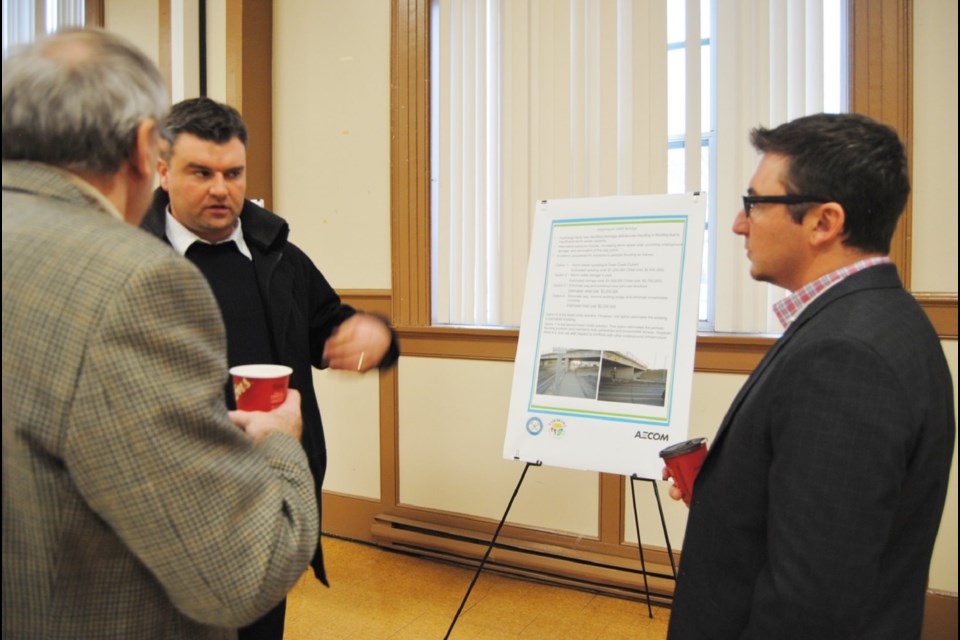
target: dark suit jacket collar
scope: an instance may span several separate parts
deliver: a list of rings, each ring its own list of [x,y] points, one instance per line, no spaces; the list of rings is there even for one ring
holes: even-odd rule
[[[784,333],[780,342],[785,340],[825,308],[837,300],[857,292],[873,289],[902,288],[902,284],[894,264],[883,264],[867,268],[844,279],[824,292],[808,305]]]
[[[809,304],[786,330],[779,340],[773,344],[767,354],[752,373],[749,382],[756,378],[773,358],[785,342],[802,327],[827,307],[837,301],[855,293],[871,289],[902,288],[902,284],[894,264],[883,264],[867,268],[848,277],[826,290]]]
[[[714,446],[718,443],[739,407],[763,372],[775,359],[793,335],[830,305],[846,297],[859,292],[876,289],[900,289],[902,284],[894,264],[881,264],[858,272],[846,278],[824,292],[809,304],[778,340],[771,346],[768,352],[750,375],[731,404],[714,438]]]
[[[246,199],[240,216],[242,224],[244,238],[247,243],[261,253],[267,253],[280,248],[287,243],[289,228],[284,218]],[[154,235],[166,241],[165,228],[165,214],[169,201],[168,192],[158,187],[155,191],[151,205],[140,226]]]

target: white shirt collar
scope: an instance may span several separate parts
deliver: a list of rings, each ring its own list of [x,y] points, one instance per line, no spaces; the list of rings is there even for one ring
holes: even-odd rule
[[[197,241],[207,244],[214,244],[199,237],[172,216],[168,204],[165,215],[165,234],[171,245],[178,254],[183,256],[192,244]],[[231,241],[235,242],[241,254],[252,260],[252,254],[243,238],[241,221],[238,217],[233,231],[229,237],[217,244]]]

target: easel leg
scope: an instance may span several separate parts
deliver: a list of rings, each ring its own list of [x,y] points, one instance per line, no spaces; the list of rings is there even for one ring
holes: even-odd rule
[[[650,480],[652,485],[657,504],[668,554],[674,580],[676,582],[677,575],[677,571],[664,515],[656,481]]]
[[[632,476],[630,484],[631,486],[631,494],[638,545],[644,584],[649,617],[652,619],[653,615],[649,588],[643,547],[640,534],[639,522],[635,491],[635,484],[636,476]]]
[[[497,527],[464,597],[458,609],[444,638],[446,640],[448,639],[466,603],[493,548],[501,530],[507,518],[513,503],[519,491],[528,469],[532,466],[542,466],[540,461],[533,463],[527,462],[521,475],[514,492]]]

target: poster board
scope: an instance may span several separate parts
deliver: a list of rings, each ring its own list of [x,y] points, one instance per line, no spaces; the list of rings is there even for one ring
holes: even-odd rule
[[[703,194],[632,196],[541,201],[536,210],[503,457],[564,467],[659,479],[662,465],[657,452],[687,438],[698,315],[699,293],[707,196]]]

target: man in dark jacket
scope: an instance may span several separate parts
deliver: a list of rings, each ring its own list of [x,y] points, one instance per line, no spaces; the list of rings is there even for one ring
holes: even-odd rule
[[[905,149],[894,130],[858,114],[818,114],[752,133],[753,146],[763,154],[732,229],[744,239],[752,277],[793,291],[773,307],[785,330],[743,386],[719,428],[694,485],[668,636],[670,640],[729,639],[848,639],[895,640],[920,637],[928,572],[948,486],[955,438],[954,387],[939,337],[913,296],[905,290],[887,253],[910,190]]]
[[[302,441],[315,479],[318,503],[326,466],[326,452],[321,418],[312,382],[312,366],[363,372],[373,368],[393,365],[399,354],[397,342],[388,324],[376,316],[358,312],[344,304],[313,263],[300,249],[287,240],[289,229],[284,219],[245,199],[247,130],[239,113],[231,107],[206,98],[186,100],[173,107],[164,124],[170,142],[159,162],[160,188],[156,190],[153,202],[141,225],[146,230],[163,239],[197,265],[207,279],[219,303],[227,330],[229,366],[272,362],[293,368],[289,385],[302,393],[303,432]],[[285,601],[257,623],[240,631],[240,638],[283,639]],[[312,565],[317,578],[327,584],[319,539]],[[234,401],[231,386],[227,384],[227,403]]]

